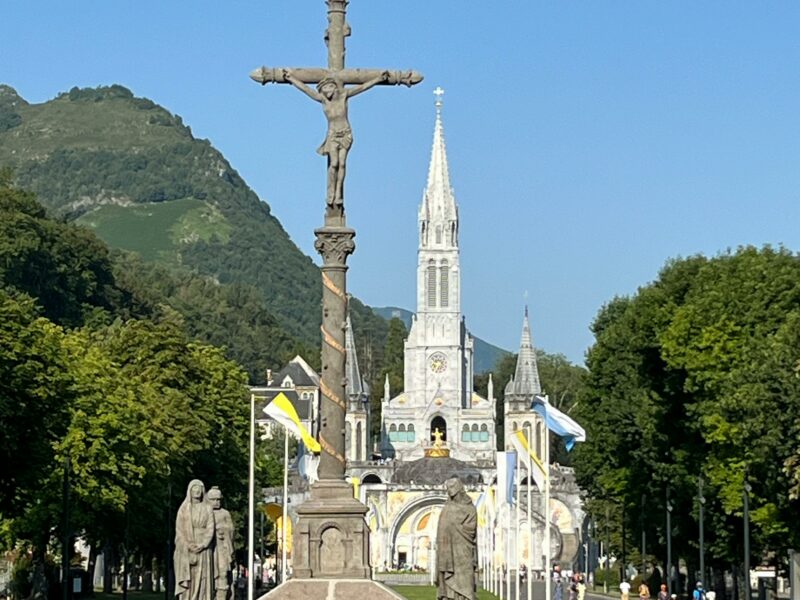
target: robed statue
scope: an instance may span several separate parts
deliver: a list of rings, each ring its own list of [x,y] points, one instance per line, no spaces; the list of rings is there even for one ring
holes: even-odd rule
[[[232,583],[231,575],[235,560],[235,552],[233,544],[234,534],[233,521],[229,512],[222,507],[222,493],[218,487],[214,486],[208,492],[207,496],[214,514],[215,530],[214,557],[214,575],[216,600],[228,600]]]
[[[458,477],[446,480],[446,488],[448,497],[440,514],[436,538],[437,546],[436,561],[438,590],[437,599],[476,600],[477,537],[477,512]]]
[[[205,485],[200,481],[195,479],[189,483],[186,496],[177,513],[175,535],[174,565],[176,586],[175,594],[178,600],[214,600],[214,557],[213,552],[215,537],[214,512],[206,497]]]

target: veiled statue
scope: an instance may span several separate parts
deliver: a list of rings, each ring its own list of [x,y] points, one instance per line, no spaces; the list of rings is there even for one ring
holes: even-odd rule
[[[436,562],[437,574],[437,599],[442,600],[476,600],[477,594],[476,580],[477,556],[477,511],[458,477],[446,480],[446,488],[448,497],[440,514],[436,538],[437,544]]]
[[[214,512],[206,497],[205,485],[200,481],[195,479],[189,483],[186,496],[177,513],[175,535],[174,567],[175,573],[175,595],[178,600],[213,600],[215,595],[214,574],[214,551],[215,529]]]
[[[229,512],[221,506],[223,496],[220,489],[214,485],[208,492],[207,496],[213,511],[215,526],[214,561],[215,600],[229,600],[231,587],[231,575],[235,560],[235,552],[233,544],[234,534],[233,520]]]

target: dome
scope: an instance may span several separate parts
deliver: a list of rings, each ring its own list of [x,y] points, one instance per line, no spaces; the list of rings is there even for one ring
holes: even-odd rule
[[[442,485],[448,478],[457,477],[466,485],[475,485],[483,482],[480,470],[465,462],[449,457],[443,457],[433,458],[428,457],[403,463],[396,468],[392,481],[393,483],[404,484],[437,485]]]

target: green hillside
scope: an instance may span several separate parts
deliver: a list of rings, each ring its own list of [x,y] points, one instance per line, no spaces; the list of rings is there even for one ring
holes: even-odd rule
[[[50,213],[91,227],[109,246],[137,252],[146,260],[187,271],[217,283],[252,286],[262,297],[265,308],[289,335],[312,347],[318,345],[321,295],[319,269],[294,245],[266,203],[261,201],[226,160],[207,140],[196,139],[178,116],[120,86],[71,90],[41,104],[29,104],[8,86],[0,85],[0,167],[12,167],[17,185],[35,192]],[[354,299],[351,309],[357,336],[361,331],[379,346],[386,337],[386,323]]]

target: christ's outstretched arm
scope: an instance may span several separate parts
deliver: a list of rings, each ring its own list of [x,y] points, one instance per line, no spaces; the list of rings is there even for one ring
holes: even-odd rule
[[[290,69],[283,69],[283,73],[285,80],[314,100],[321,103],[323,101],[323,97],[316,91],[295,77]]]
[[[370,80],[364,83],[351,88],[347,88],[346,92],[348,98],[357,95],[370,89],[380,83],[388,81],[390,77],[389,70],[381,72],[381,74]]]

